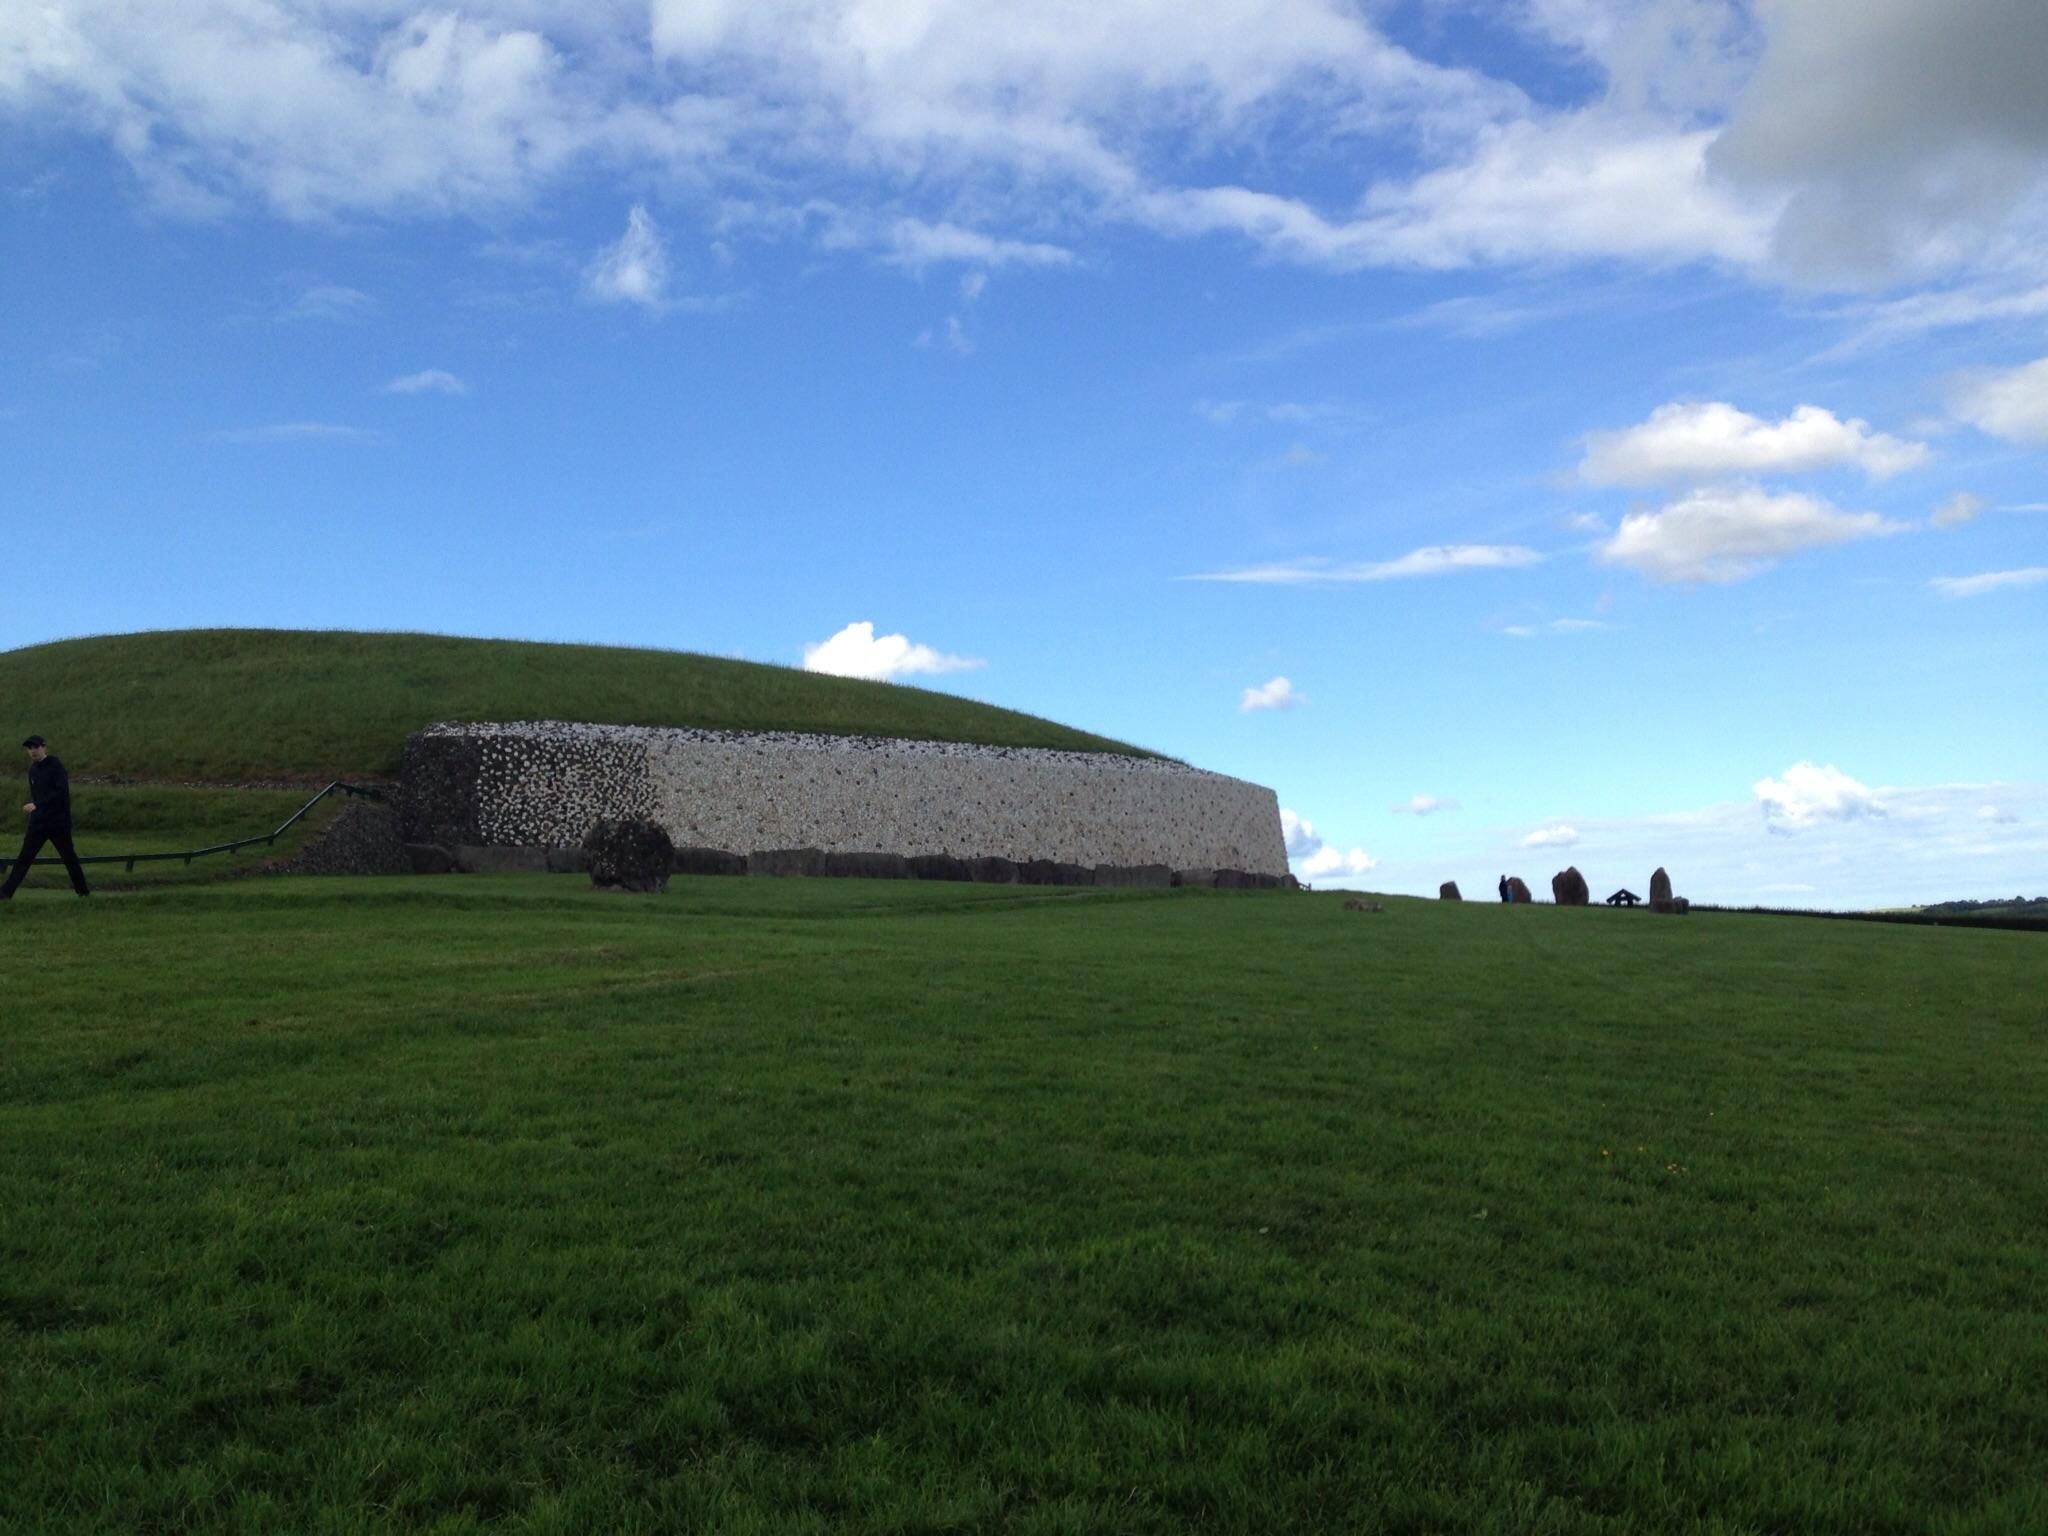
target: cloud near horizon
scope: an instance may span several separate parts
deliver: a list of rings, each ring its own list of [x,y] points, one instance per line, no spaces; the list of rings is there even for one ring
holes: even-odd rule
[[[1283,836],[1290,865],[1297,878],[1306,883],[1341,880],[1369,873],[1378,866],[1378,861],[1360,847],[1344,850],[1327,844],[1311,823],[1284,806],[1280,812]]]
[[[1753,785],[1753,794],[1770,831],[1793,832],[1822,821],[1847,821],[1886,815],[1877,794],[1830,763],[1824,767],[1804,760],[1794,764],[1779,778],[1767,777]]]
[[[986,661],[944,654],[926,645],[913,643],[903,633],[877,636],[872,621],[853,621],[822,642],[806,644],[803,649],[803,670],[837,676],[883,681],[910,675],[938,675],[983,668]]]

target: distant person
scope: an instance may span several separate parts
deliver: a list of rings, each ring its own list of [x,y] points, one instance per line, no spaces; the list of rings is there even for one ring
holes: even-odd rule
[[[1499,879],[1498,888],[1499,899],[1503,903],[1510,903],[1512,898],[1506,875],[1503,874]]]
[[[30,757],[29,774],[30,800],[22,807],[28,818],[24,842],[13,868],[0,890],[0,900],[10,900],[46,842],[54,846],[67,868],[74,891],[81,897],[91,894],[73,843],[68,775],[60,759],[49,753],[43,736],[31,735],[22,742]]]

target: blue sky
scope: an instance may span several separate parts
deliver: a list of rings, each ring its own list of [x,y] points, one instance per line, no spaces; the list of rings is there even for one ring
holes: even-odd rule
[[[1835,906],[2048,892],[2048,347],[2048,10],[2028,0],[1635,0],[1092,0],[474,0],[0,0],[0,512],[25,572],[0,643],[191,624],[397,628],[663,646],[898,677],[1112,733],[1278,790],[1301,873],[1321,883],[1420,892],[1579,865],[1600,895],[1663,864],[1696,900]]]

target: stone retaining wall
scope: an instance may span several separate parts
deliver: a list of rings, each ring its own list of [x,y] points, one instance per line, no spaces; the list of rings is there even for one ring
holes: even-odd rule
[[[646,815],[661,823],[678,846],[750,852],[779,849],[1057,861],[1079,865],[1199,867],[1283,876],[1288,866],[1274,791],[1168,761],[1097,754],[867,738],[526,722],[435,724],[407,743],[400,799],[401,832],[409,844],[572,847],[599,817]]]

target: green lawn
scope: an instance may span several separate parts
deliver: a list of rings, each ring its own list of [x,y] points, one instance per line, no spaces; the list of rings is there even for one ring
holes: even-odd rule
[[[1038,718],[934,691],[679,652],[393,633],[239,630],[187,630],[76,639],[0,652],[0,693],[17,740],[32,730],[46,736],[73,773],[162,780],[277,779],[312,783],[396,774],[406,736],[432,721],[563,719],[589,722],[868,735],[1131,753],[1136,748]]]
[[[1362,916],[1331,894],[1071,891],[848,881],[680,880],[663,899],[600,894],[570,877],[230,882],[76,899],[41,889],[0,910],[0,962],[14,987],[0,1034],[0,1526],[10,1531],[968,1531],[2019,1532],[2048,1529],[2048,948],[2033,934],[1398,900]]]

